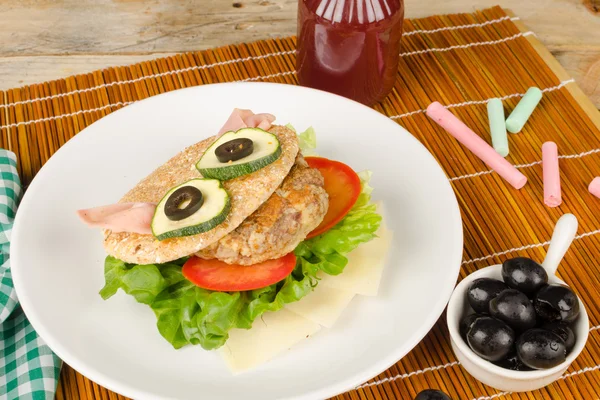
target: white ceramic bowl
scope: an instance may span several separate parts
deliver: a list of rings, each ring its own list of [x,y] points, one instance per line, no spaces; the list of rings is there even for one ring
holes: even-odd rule
[[[502,264],[487,267],[470,274],[457,285],[450,299],[447,310],[447,323],[451,339],[451,345],[455,355],[465,369],[475,378],[485,384],[503,391],[519,392],[535,390],[548,385],[560,378],[582,351],[587,341],[589,332],[589,319],[584,305],[579,298],[580,314],[572,326],[576,339],[575,345],[561,364],[549,369],[529,371],[514,371],[497,366],[474,353],[460,335],[459,324],[463,317],[474,312],[468,303],[466,295],[468,287],[473,280],[484,277],[502,280],[501,270]],[[556,268],[573,239],[577,226],[577,221],[573,215],[565,214],[557,224],[552,239],[551,245],[543,265],[547,269],[550,283],[566,284],[554,275]]]

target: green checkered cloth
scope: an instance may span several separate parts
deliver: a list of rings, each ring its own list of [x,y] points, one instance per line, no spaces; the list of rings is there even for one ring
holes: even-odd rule
[[[11,231],[17,207],[21,194],[21,187],[16,168],[16,157],[14,153],[0,148],[0,290],[0,399],[41,400],[54,398],[61,368],[61,361],[49,348],[37,334],[27,319],[19,305],[12,279],[9,256]]]

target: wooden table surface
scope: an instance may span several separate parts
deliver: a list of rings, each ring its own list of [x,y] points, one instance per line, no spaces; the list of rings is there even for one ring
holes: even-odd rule
[[[293,0],[0,0],[0,90],[54,79],[116,65],[125,65],[174,53],[204,49],[222,45],[295,34],[297,1]],[[468,0],[439,1],[435,0],[406,0],[406,16],[410,18],[449,13],[468,12],[498,4],[513,10],[553,53],[600,109],[600,0]]]
[[[116,65],[124,65],[181,52],[192,51],[228,44],[293,35],[296,29],[297,0],[0,0],[0,90],[46,81]],[[600,108],[600,0],[504,0],[500,5],[513,11],[539,38],[592,100],[596,107]],[[406,0],[406,18],[412,18],[438,14],[469,12],[499,4],[494,0]],[[63,373],[63,381],[69,382],[83,379],[67,368]],[[78,397],[61,386],[57,398],[71,399]],[[82,381],[81,386],[90,384]]]

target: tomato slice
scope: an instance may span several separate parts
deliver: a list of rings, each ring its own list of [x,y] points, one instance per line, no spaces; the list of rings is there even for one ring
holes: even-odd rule
[[[355,204],[361,191],[361,185],[359,175],[347,165],[343,163],[319,157],[306,157],[305,159],[310,167],[317,169],[323,175],[325,184],[325,189],[329,196],[329,208],[323,220],[320,225],[307,235],[307,238],[315,237],[325,232],[330,229],[343,219]]]
[[[182,272],[184,277],[196,285],[202,288],[217,291],[244,291],[262,288],[278,282],[287,277],[293,270],[296,264],[296,257],[292,252],[278,259],[270,260],[255,265],[247,266],[226,263],[215,259],[207,260],[196,257],[192,257],[183,265]]]

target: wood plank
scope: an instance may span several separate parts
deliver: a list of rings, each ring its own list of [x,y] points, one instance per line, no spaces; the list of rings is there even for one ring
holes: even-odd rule
[[[0,34],[0,90],[32,83],[55,79],[113,65],[125,65],[158,57],[167,53],[199,50],[228,44],[293,35],[296,31],[297,0],[147,0],[27,0],[16,3],[10,0],[0,0],[0,18],[4,23]],[[586,95],[590,97],[596,106],[600,108],[600,16],[594,9],[592,1],[586,8],[581,0],[555,0],[539,1],[505,0],[502,6],[512,9],[527,25],[560,62],[569,74],[577,80]],[[450,2],[423,2],[419,0],[406,0],[406,17],[412,18],[438,14],[466,12],[495,5],[496,0],[457,0]],[[234,8],[234,3],[242,5]]]
[[[585,158],[579,156],[565,161],[562,166],[565,177],[563,190],[565,202],[560,209],[545,209],[541,200],[543,191],[539,167],[527,169],[531,181],[521,192],[508,191],[496,175],[488,174],[468,180],[464,179],[453,182],[463,210],[466,236],[464,258],[471,259],[528,243],[539,243],[550,236],[553,223],[563,212],[577,212],[583,232],[590,232],[600,226],[595,203],[586,198],[585,184],[600,171],[593,155]],[[460,96],[476,93],[478,98],[487,98],[499,89],[504,90],[515,83],[535,81],[541,88],[556,83],[553,72],[567,80],[567,75],[549,54],[541,52],[543,60],[522,40],[509,42],[510,50],[500,50],[506,46],[483,46],[471,52],[443,53],[437,59],[439,63],[429,63],[426,58],[405,58],[400,66],[401,74],[406,80],[401,85],[411,90],[395,91],[383,105],[389,116],[407,112],[406,104],[425,103],[433,96],[443,97],[452,102],[463,100]],[[443,318],[420,345],[379,379],[398,377],[393,381],[340,395],[335,399],[392,399],[408,397],[425,388],[441,388],[455,398],[476,398],[496,396],[497,392],[477,382],[460,367],[442,367],[453,360]],[[536,150],[543,141],[551,139],[557,141],[560,147],[572,154],[599,148],[599,130],[582,114],[579,102],[575,101],[566,89],[549,92],[550,103],[531,118],[524,134],[512,135],[511,162],[523,164],[539,159]],[[422,113],[400,121],[436,155],[446,171],[458,175],[481,170],[484,166],[449,136],[437,134],[438,128]],[[560,274],[578,291],[589,308],[593,326],[597,324],[598,306],[593,296],[598,285],[596,264],[586,258],[598,250],[598,235],[588,235],[576,242],[564,261]],[[569,371],[583,371],[538,392],[505,396],[511,399],[561,398],[597,398],[599,372],[589,370],[599,361],[597,347],[591,342]],[[120,399],[122,398],[82,379],[65,366],[61,378],[61,390],[56,399]],[[486,132],[485,108],[481,105],[455,108],[455,112],[478,132]],[[484,265],[502,261],[498,256],[475,263],[470,262],[463,267],[461,277]],[[521,253],[536,259],[543,258],[545,250],[537,246]],[[195,83],[165,76],[164,82],[171,87],[179,82],[184,86]],[[464,41],[483,40],[484,35],[475,32],[472,37],[463,33],[456,34]],[[436,35],[429,47],[441,47],[444,43],[444,35]],[[136,83],[122,87],[124,93],[136,93]],[[517,213],[497,214],[497,209],[514,209]],[[261,60],[267,67],[278,63],[275,59]],[[272,47],[262,44],[262,52],[275,51]],[[508,99],[507,106],[513,107],[519,99]],[[225,69],[216,79],[225,79],[229,73]],[[419,372],[431,366],[440,366],[435,371]],[[498,227],[508,227],[511,232],[505,235]],[[127,76],[127,69],[134,76],[137,72],[123,67],[122,72]],[[48,132],[40,131],[36,134],[43,139]],[[504,73],[509,68],[518,75]],[[456,73],[465,67],[469,73]],[[510,26],[510,32],[514,33],[517,28]],[[434,70],[432,65],[444,67]],[[538,73],[530,76],[530,70]],[[451,21],[461,20],[455,16]]]
[[[3,27],[0,31],[0,56],[21,55],[96,53],[106,54],[111,53],[130,54],[136,52],[178,52],[204,49],[226,44],[263,39],[278,36],[288,36],[295,33],[296,0],[240,1],[242,8],[232,7],[232,1],[184,0],[31,0],[16,2],[9,0],[0,0],[0,17]]]
[[[562,67],[567,71],[569,75],[575,78],[585,95],[588,96],[596,108],[600,108],[600,51],[589,50],[575,51],[559,51],[552,51],[553,56],[556,57]]]
[[[150,53],[148,54],[113,55],[79,55],[49,56],[45,55],[35,56],[0,57],[0,90],[8,89],[36,83],[45,82],[61,78],[116,66],[123,66],[154,59],[173,55],[176,53]]]
[[[534,36],[528,36],[527,38],[537,52],[544,61],[552,70],[561,81],[567,80],[570,78],[570,74],[563,68],[559,62],[544,46],[538,38]],[[567,86],[567,90],[572,94],[582,108],[594,123],[600,131],[600,113],[590,99],[585,94],[579,86],[571,84]],[[529,30],[522,21],[514,21],[521,31],[525,32]],[[510,16],[515,14],[511,11],[506,11]],[[600,83],[596,79],[596,85],[600,87]],[[598,68],[598,74],[600,78],[600,68]]]
[[[0,32],[0,56],[90,53],[175,52],[198,50],[221,45],[296,34],[297,0],[118,0],[28,0],[24,1],[0,0],[0,18],[3,22],[3,28]],[[504,0],[501,6],[514,10],[551,50],[584,50],[600,47],[600,16],[582,5],[582,0],[556,0],[538,1]],[[473,11],[495,5],[498,0],[459,0],[440,2],[406,0],[406,18],[417,18],[434,15]],[[239,8],[232,4],[242,4]]]

